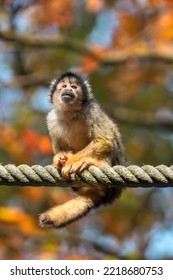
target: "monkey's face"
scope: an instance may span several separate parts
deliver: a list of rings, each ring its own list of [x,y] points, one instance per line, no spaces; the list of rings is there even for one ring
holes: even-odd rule
[[[83,97],[82,89],[80,85],[77,80],[73,77],[69,78],[67,77],[65,78],[57,84],[55,91],[53,95],[53,102],[56,106],[61,105],[71,106],[77,104],[75,105],[79,105],[82,103]]]

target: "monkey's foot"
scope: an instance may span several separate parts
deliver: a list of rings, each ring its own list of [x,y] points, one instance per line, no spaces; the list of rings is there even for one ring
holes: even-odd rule
[[[44,213],[39,216],[39,225],[42,227],[46,227],[44,226],[48,227],[52,227],[54,223],[50,218],[48,213],[44,212],[46,213]]]
[[[39,216],[39,225],[42,227],[62,228],[65,227],[68,222],[68,216],[66,214],[64,215],[64,211],[62,211],[62,206],[56,206],[43,213]],[[65,213],[66,213],[66,206],[65,208]]]
[[[48,227],[59,228],[64,226],[62,225],[61,224],[61,217],[57,217],[59,216],[57,212],[55,218],[52,210],[53,208],[52,209],[46,212],[41,214],[39,217],[39,225],[42,227]]]
[[[69,179],[70,178],[70,174],[77,172],[81,172],[85,169],[92,165],[97,166],[97,167],[105,165],[105,163],[104,161],[100,161],[96,159],[94,159],[90,157],[84,157],[79,160],[75,160],[75,155],[73,158],[73,156],[68,160],[67,160],[64,166],[61,171],[62,175],[65,179]]]

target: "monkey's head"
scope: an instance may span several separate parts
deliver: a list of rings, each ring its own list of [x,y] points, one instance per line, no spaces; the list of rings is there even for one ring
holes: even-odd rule
[[[75,105],[83,105],[92,97],[90,87],[87,81],[84,81],[82,77],[79,75],[75,73],[71,72],[66,72],[58,77],[57,79],[53,80],[50,87],[49,98],[50,102],[54,104],[54,105],[58,107],[63,105],[69,107]]]

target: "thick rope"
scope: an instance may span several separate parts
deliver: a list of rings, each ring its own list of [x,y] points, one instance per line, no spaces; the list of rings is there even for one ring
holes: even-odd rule
[[[86,170],[79,174],[72,174],[70,180],[66,180],[62,178],[60,171],[59,171],[51,165],[48,165],[44,167],[39,165],[29,166],[24,164],[17,166],[10,164],[4,166],[0,164],[0,185],[19,186],[46,186],[67,187],[75,185],[76,181],[78,186],[82,185],[84,182],[93,185],[100,183],[107,185],[112,186],[141,187],[173,187],[173,166],[168,167],[164,165],[161,165],[154,167],[150,165],[145,165],[140,167],[133,165],[126,167],[118,165],[113,167],[106,166],[99,168],[91,166]]]

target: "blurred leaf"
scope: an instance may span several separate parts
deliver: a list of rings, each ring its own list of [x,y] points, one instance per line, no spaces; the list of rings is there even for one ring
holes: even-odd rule
[[[12,158],[15,159],[16,162],[20,162],[22,160],[28,162],[29,160],[29,156],[26,152],[25,154],[25,146],[22,140],[14,129],[8,125],[1,125],[0,134],[0,145],[2,149],[11,154]]]
[[[88,56],[84,56],[81,61],[81,72],[84,73],[92,73],[94,71],[98,70],[100,66],[99,59],[100,58],[104,58],[105,55],[106,57],[107,51],[107,50],[101,46],[93,45],[91,49],[92,49],[93,53],[95,53],[96,57],[98,57],[98,59],[93,58],[95,57]]]
[[[22,213],[21,209],[15,208],[10,208],[0,207],[0,221],[6,223],[18,223],[22,220],[23,220],[25,216],[23,212]]]
[[[44,136],[40,135],[35,131],[30,129],[27,129],[23,131],[23,140],[27,150],[33,155],[34,153],[41,152],[44,154],[50,154],[52,150],[49,138],[48,136]]]
[[[13,224],[18,225],[18,226],[22,232],[23,233],[26,235],[32,235],[38,233],[39,231],[34,222],[32,216],[29,215],[25,213],[19,208],[10,208],[0,207],[0,222],[2,223],[9,224]]]
[[[118,15],[119,23],[119,27],[116,31],[115,33],[114,46],[127,46],[128,48],[128,42],[130,45],[131,41],[129,39],[133,38],[136,39],[134,36],[139,34],[139,32],[142,32],[143,28],[141,17],[137,14],[135,14],[123,11],[120,11]]]
[[[100,12],[104,6],[104,1],[102,0],[86,0],[86,8],[89,12],[94,13]]]
[[[39,148],[40,152],[44,153],[42,154],[47,154],[49,155],[52,151],[52,149],[49,138],[48,136],[40,136],[39,144]]]
[[[164,7],[168,8],[173,6],[173,4],[172,0],[163,0],[165,1],[161,0],[151,0],[147,1],[149,6],[151,5],[155,5],[153,6],[157,7],[166,8]]]
[[[172,39],[173,41],[173,11],[170,10],[165,13],[160,14],[156,20],[155,19],[154,24],[152,28],[154,29],[153,31],[153,35],[155,36],[158,41],[158,43],[163,43],[163,41],[166,42],[171,42]],[[156,32],[156,30],[159,30],[159,32]]]
[[[61,1],[51,0],[48,2],[43,0],[39,0],[39,8],[40,6],[38,17],[41,22],[41,23],[46,24],[50,23],[53,24],[59,24],[57,25],[61,28],[67,28],[71,26],[73,22],[74,6],[75,1],[73,0],[65,0]]]
[[[30,202],[31,200],[34,203],[35,200],[36,202],[44,199],[47,193],[45,188],[38,188],[34,187],[30,187],[28,188],[21,188],[20,191],[21,196],[26,199]]]

